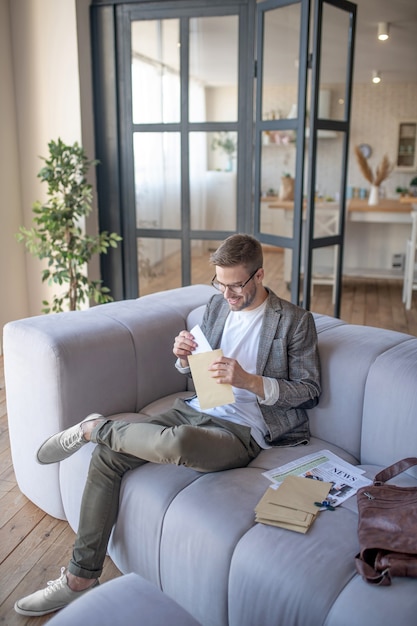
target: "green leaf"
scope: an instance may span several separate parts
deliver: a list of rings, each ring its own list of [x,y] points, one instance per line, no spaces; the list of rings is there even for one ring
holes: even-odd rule
[[[28,229],[21,227],[15,236],[17,241],[24,244],[29,252],[40,259],[47,259],[47,269],[42,270],[41,279],[52,286],[69,287],[61,296],[54,295],[51,304],[43,300],[44,312],[57,312],[70,308],[79,308],[80,302],[89,297],[97,301],[110,301],[109,290],[101,285],[101,281],[90,281],[85,274],[85,267],[95,254],[107,253],[109,247],[115,248],[122,239],[118,234],[105,231],[94,237],[83,233],[82,221],[92,211],[92,186],[87,181],[87,175],[90,167],[98,164],[98,160],[89,160],[83,148],[76,142],[72,145],[67,145],[59,138],[48,143],[49,155],[41,158],[43,165],[38,174],[38,178],[47,185],[47,200],[43,203],[37,200],[32,204],[34,228]]]

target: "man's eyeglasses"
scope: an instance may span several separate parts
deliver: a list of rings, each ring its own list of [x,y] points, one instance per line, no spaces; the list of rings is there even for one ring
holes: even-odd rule
[[[234,293],[238,295],[242,293],[244,288],[250,281],[255,275],[260,268],[257,268],[244,283],[238,284],[225,285],[217,280],[216,276],[214,276],[211,282],[212,286],[224,293],[228,289]]]

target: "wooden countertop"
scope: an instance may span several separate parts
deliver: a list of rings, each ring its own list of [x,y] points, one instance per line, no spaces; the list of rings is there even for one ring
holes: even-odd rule
[[[278,209],[293,210],[294,206],[294,201],[292,200],[289,201],[285,200],[279,200],[277,196],[268,196],[266,197],[262,197],[261,201],[268,204],[268,208],[274,209]],[[316,206],[334,208],[339,205],[334,201],[328,201],[321,200],[316,202]],[[304,199],[304,206],[306,205],[306,201]]]
[[[357,199],[355,198],[348,201],[348,206],[347,204],[348,211],[377,212],[396,212],[409,213],[412,209],[411,203],[403,203],[398,200],[392,199],[380,199],[379,203],[371,207],[366,199]]]
[[[395,212],[408,213],[413,210],[413,204],[417,204],[417,198],[406,197],[400,200],[390,199],[381,199],[377,205],[373,206],[369,205],[367,199],[357,199],[355,198],[347,201],[347,209],[349,213],[353,211],[358,212]],[[294,205],[293,201],[281,201],[276,197],[266,197],[261,199],[264,202],[268,202],[268,207],[272,209],[280,209],[293,210]],[[323,201],[319,202],[316,202],[316,206],[334,208],[336,202],[328,202]]]

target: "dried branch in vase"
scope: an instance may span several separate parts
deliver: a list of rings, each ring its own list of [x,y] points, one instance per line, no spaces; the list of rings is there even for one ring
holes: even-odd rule
[[[379,186],[384,180],[388,178],[393,169],[394,165],[388,159],[387,155],[384,156],[380,164],[377,166],[374,181],[374,185]]]
[[[355,152],[361,173],[368,182],[373,185],[378,186],[389,176],[393,169],[394,166],[385,154],[380,163],[376,168],[375,175],[373,173],[369,165],[367,160],[360,150],[359,146],[355,146]]]
[[[355,152],[359,166],[361,172],[364,177],[369,183],[373,184],[373,174],[367,160],[360,150],[359,146],[355,146]]]

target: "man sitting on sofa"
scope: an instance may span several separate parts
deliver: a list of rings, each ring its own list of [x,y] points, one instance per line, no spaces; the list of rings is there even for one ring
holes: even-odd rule
[[[316,406],[320,393],[320,371],[315,324],[311,313],[279,298],[263,285],[264,274],[262,248],[259,242],[249,235],[236,234],[227,238],[210,257],[216,272],[212,283],[221,293],[212,297],[206,308],[202,324],[202,330],[213,349],[220,347],[223,355],[209,366],[209,375],[220,383],[233,385],[234,403],[202,411],[197,396],[186,400],[178,399],[170,411],[144,421],[133,423],[92,414],[78,424],[49,438],[38,450],[37,457],[41,465],[63,461],[89,441],[98,443],[93,452],[81,506],[78,532],[68,569],[62,568],[61,577],[46,587],[16,602],[15,611],[26,616],[40,616],[60,609],[98,584],[111,531],[118,514],[120,485],[124,473],[147,462],[183,465],[202,472],[211,472],[246,466],[265,448],[274,445],[295,445],[309,441],[308,418],[305,409]],[[184,375],[189,373],[188,358],[196,348],[195,338],[186,330],[182,330],[174,341],[173,353],[177,358],[176,366]]]

